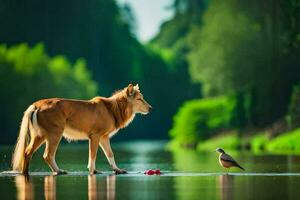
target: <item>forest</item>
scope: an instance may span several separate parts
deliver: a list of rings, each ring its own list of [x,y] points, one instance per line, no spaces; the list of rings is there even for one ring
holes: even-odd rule
[[[0,68],[1,114],[2,137],[0,143],[13,143],[16,139],[21,117],[25,108],[34,101],[42,98],[57,97],[88,99],[96,95],[109,96],[116,90],[124,87],[130,83],[138,83],[145,97],[153,106],[153,112],[145,118],[138,117],[128,129],[122,130],[115,140],[160,139],[171,139],[170,148],[189,147],[201,150],[219,144],[233,148],[280,149],[300,150],[300,145],[295,142],[288,142],[300,137],[300,101],[300,0],[268,0],[264,1],[228,0],[174,0],[168,9],[174,9],[174,17],[160,25],[160,31],[152,40],[145,44],[140,43],[135,35],[134,16],[129,6],[120,6],[113,0],[68,1],[48,0],[43,1],[31,0],[24,2],[13,0],[1,0],[0,23]]]
[[[300,50],[299,46],[300,40],[300,4],[298,0],[279,1],[237,1],[233,0],[223,1],[214,0],[208,1],[180,1],[175,1],[177,7],[174,19],[164,24],[160,33],[155,40],[161,44],[176,50],[181,49],[188,66],[191,82],[200,84],[202,99],[187,101],[180,108],[174,119],[174,124],[170,132],[174,145],[194,147],[201,150],[211,148],[217,144],[231,148],[284,149],[294,150],[300,147],[294,139],[299,136],[299,109],[299,61]],[[281,141],[281,133],[292,142]],[[173,37],[175,38],[172,43],[168,43],[168,39]],[[176,29],[181,35],[176,35],[172,30]],[[176,24],[181,22],[181,26]]]
[[[14,143],[17,136],[20,122],[24,110],[33,102],[42,98],[56,97],[89,99],[97,95],[110,96],[113,92],[126,86],[130,83],[139,83],[141,90],[146,98],[155,109],[148,117],[142,119],[138,117],[132,125],[118,136],[115,140],[142,139],[166,139],[172,123],[172,118],[183,101],[199,95],[199,86],[190,82],[187,68],[179,64],[174,65],[177,61],[167,53],[157,49],[150,44],[143,45],[137,39],[134,33],[132,21],[133,16],[128,6],[119,7],[114,0],[69,1],[51,0],[41,1],[31,0],[26,2],[1,0],[0,24],[1,28],[0,35],[1,51],[0,56],[1,104],[6,106],[1,106],[1,128],[3,136],[0,143]],[[171,89],[177,86],[177,90]]]

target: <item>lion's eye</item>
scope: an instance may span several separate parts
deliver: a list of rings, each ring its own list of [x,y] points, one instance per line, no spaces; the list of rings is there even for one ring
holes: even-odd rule
[[[142,99],[140,98],[136,99],[142,101]]]

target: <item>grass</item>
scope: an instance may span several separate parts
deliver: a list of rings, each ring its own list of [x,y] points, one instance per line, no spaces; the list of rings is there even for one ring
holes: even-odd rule
[[[263,133],[260,133],[252,137],[250,141],[250,146],[252,151],[256,152],[260,152],[264,150],[266,145],[269,141],[268,136],[267,138],[266,132],[261,132]]]
[[[268,143],[267,142],[266,149],[266,150],[270,152],[283,153],[300,153],[300,128],[299,128],[289,132],[285,133],[275,138]]]

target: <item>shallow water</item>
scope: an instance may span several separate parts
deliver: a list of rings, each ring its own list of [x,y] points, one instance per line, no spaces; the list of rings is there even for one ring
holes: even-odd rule
[[[61,168],[69,171],[69,175],[53,176],[42,160],[43,148],[34,155],[30,168],[31,173],[29,177],[6,173],[0,173],[0,191],[1,199],[118,199],[298,199],[300,192],[300,156],[254,155],[249,152],[229,152],[247,171],[242,173],[238,168],[228,171],[223,169],[218,165],[216,152],[201,153],[193,151],[186,151],[168,152],[164,150],[165,142],[127,142],[129,143],[112,144],[118,166],[126,169],[130,172],[125,175],[113,175],[100,149],[97,158],[97,169],[103,170],[103,174],[89,176],[86,168],[88,157],[88,144],[62,144],[59,148],[56,158],[58,164]],[[11,147],[0,147],[0,171],[9,170]],[[158,168],[164,173],[160,176],[148,176],[143,174],[144,170]]]

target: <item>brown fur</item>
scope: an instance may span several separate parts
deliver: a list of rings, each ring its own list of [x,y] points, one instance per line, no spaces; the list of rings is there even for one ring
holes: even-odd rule
[[[125,171],[118,168],[115,163],[113,153],[110,146],[109,138],[120,129],[126,127],[133,119],[136,113],[147,114],[152,107],[144,100],[142,95],[139,90],[138,85],[134,86],[130,83],[129,86],[118,92],[109,98],[101,97],[96,97],[88,101],[57,98],[45,99],[38,101],[32,104],[29,109],[25,112],[21,126],[21,130],[13,158],[13,170],[28,174],[29,162],[32,154],[39,148],[41,144],[46,143],[46,149],[43,157],[52,170],[57,173],[64,173],[64,171],[59,169],[55,161],[55,155],[58,144],[63,136],[69,140],[89,140],[89,165],[90,173],[96,173],[95,162],[98,146],[100,145],[114,170],[118,173],[124,173]],[[28,146],[25,138],[29,134],[31,139]]]

